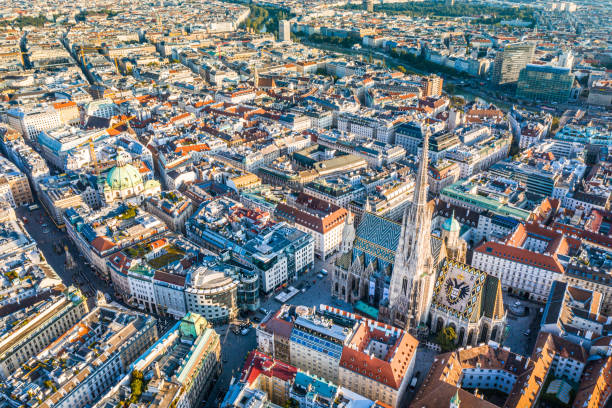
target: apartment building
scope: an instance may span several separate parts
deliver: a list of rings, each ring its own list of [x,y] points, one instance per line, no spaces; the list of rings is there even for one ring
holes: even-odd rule
[[[160,237],[167,233],[168,228],[162,221],[138,208],[120,203],[95,211],[85,207],[72,207],[64,211],[64,221],[68,235],[83,255],[97,270],[106,279],[111,279],[107,262],[112,254],[151,238]],[[109,235],[110,231],[114,232]]]
[[[40,107],[42,108],[28,109],[27,113],[19,108],[9,109],[6,114],[7,123],[12,127],[20,132],[24,138],[34,141],[40,132],[57,128],[63,125],[58,111],[50,107]]]
[[[14,164],[4,157],[0,155],[0,191],[5,191],[3,201],[9,203],[12,208],[33,202],[33,198],[28,179],[25,174],[20,171]]]
[[[26,364],[16,368],[6,382],[3,398],[14,404],[24,404],[34,407],[50,407],[73,408],[90,406],[112,385],[118,376],[123,377],[137,358],[154,343],[157,338],[156,318],[118,307],[104,305],[97,307],[62,333],[60,337],[39,353],[30,353]]]
[[[291,363],[301,369],[338,384],[340,361],[342,356],[344,343],[355,327],[343,326],[334,323],[332,319],[321,314],[311,313],[306,310],[294,320],[290,339]]]
[[[411,378],[418,341],[408,333],[400,329],[325,305],[311,309],[304,306],[295,306],[285,305],[277,312],[266,317],[257,330],[258,350],[295,367],[299,370],[345,388],[370,400],[398,408]]]
[[[510,236],[503,241],[488,241],[475,248],[471,265],[500,279],[503,289],[511,293],[527,296],[531,299],[546,303],[553,281],[561,279],[564,269],[559,257],[569,255],[570,246],[579,246],[575,239],[565,237],[560,233],[535,224],[519,224]]]
[[[347,207],[350,202],[359,199],[365,199],[366,195],[366,191],[364,187],[353,183],[351,179],[345,176],[337,176],[335,177],[328,177],[324,179],[318,179],[304,186],[304,192],[311,196],[318,198],[338,207]]]
[[[185,222],[193,213],[195,209],[191,201],[177,190],[172,191],[163,191],[145,200],[144,204],[147,211],[155,215],[165,222],[172,231],[179,232],[185,232]]]
[[[541,333],[538,337],[531,357],[524,357],[494,343],[461,349],[437,356],[428,374],[409,407],[416,408],[428,408],[468,406],[478,408],[494,408],[500,406],[511,408],[531,407],[547,392],[554,388],[548,386],[554,379],[560,387],[568,381],[579,382],[588,357],[586,351],[581,347],[549,333]],[[497,391],[504,403],[497,405],[467,390],[484,389]]]
[[[64,102],[58,102],[53,104],[54,109],[59,112],[60,121],[65,124],[72,125],[78,125],[80,121],[80,112],[77,103],[73,101],[66,101]]]
[[[275,217],[289,221],[299,230],[310,234],[314,240],[314,253],[321,259],[325,260],[330,255],[337,251],[341,243],[343,226],[348,213],[345,209],[304,193],[300,193],[293,201],[285,203],[280,203],[276,206],[275,213]]]
[[[201,400],[211,388],[220,371],[220,362],[221,346],[220,337],[213,329],[209,327],[206,319],[196,313],[188,313],[175,324],[170,330],[143,353],[132,363],[133,371],[127,373],[114,383],[108,392],[101,397],[93,408],[105,408],[109,406],[116,406],[122,402],[130,399],[131,395],[126,395],[122,390],[129,389],[134,372],[142,373],[143,377],[150,378],[145,391],[149,396],[151,406],[166,407],[194,408],[200,406]]]
[[[85,298],[78,289],[70,288],[64,293],[50,299],[30,311],[30,315],[15,329],[4,333],[0,339],[0,376],[6,379],[33,355],[37,354],[62,335],[88,312],[88,306]]]
[[[609,317],[601,313],[603,295],[598,292],[570,285],[561,281],[554,281],[551,290],[541,321],[541,331],[552,333],[589,349],[594,342],[608,334]]]
[[[39,199],[57,226],[64,226],[63,214],[69,208],[83,206],[85,205],[91,209],[95,209],[99,208],[101,204],[99,192],[91,180],[85,176],[74,174],[66,175],[50,176],[40,179],[38,183],[39,189]]]
[[[357,327],[349,336],[345,342],[339,367],[339,384],[374,401],[380,401],[392,407],[399,407],[413,374],[418,340],[403,330],[368,319],[361,319]]]

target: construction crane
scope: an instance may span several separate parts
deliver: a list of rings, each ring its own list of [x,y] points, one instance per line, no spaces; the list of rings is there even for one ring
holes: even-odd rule
[[[90,161],[97,176],[100,174],[100,169],[98,161],[95,152],[94,146],[94,142],[96,141],[111,129],[114,129],[125,124],[128,126],[128,130],[131,134],[133,132],[129,122],[136,117],[134,116],[130,116],[125,119],[121,120],[114,124],[110,127],[101,131],[97,132],[89,137],[86,141],[74,147],[76,149],[86,145],[89,147]]]
[[[99,47],[96,47],[86,46],[81,43],[79,46],[79,52],[81,56],[81,62],[83,65],[84,66],[86,65],[85,58],[85,51],[94,51],[97,53],[99,53]]]

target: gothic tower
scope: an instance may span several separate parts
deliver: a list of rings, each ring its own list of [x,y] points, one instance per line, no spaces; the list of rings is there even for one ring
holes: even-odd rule
[[[390,323],[411,330],[415,329],[422,323],[426,323],[428,313],[431,302],[435,277],[431,247],[431,220],[432,214],[427,202],[428,182],[428,151],[430,131],[426,129],[424,136],[421,160],[416,178],[413,200],[412,204],[404,213],[399,241],[396,251],[394,264],[389,291]]]
[[[254,88],[257,89],[258,89],[259,85],[259,74],[257,66],[254,66],[254,70],[253,68],[254,74],[254,78],[253,80],[254,84]]]
[[[459,262],[466,262],[467,243],[459,237],[461,226],[454,216],[454,209],[451,216],[443,224],[441,237],[445,244],[448,257]]]
[[[354,239],[355,241],[355,232],[354,219],[353,214],[349,211],[347,215],[345,220],[345,224],[342,233],[342,240],[341,244],[340,253],[343,254],[352,250]]]

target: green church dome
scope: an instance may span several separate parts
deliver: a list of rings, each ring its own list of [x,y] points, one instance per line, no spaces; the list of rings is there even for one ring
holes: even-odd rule
[[[138,185],[142,185],[143,181],[137,169],[130,164],[124,164],[122,163],[114,167],[110,170],[107,176],[106,183],[112,190],[122,190],[130,188],[134,188]]]
[[[445,230],[450,232],[459,231],[461,227],[460,223],[455,219],[454,215],[454,211],[453,210],[453,215],[445,221],[442,227]]]

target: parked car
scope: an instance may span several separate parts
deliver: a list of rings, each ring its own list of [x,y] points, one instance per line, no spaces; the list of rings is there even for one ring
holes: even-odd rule
[[[317,273],[317,278],[322,279],[324,277],[320,272],[318,275]]]
[[[413,389],[414,389],[418,381],[418,380],[420,373],[418,370],[415,375],[413,377],[410,383],[410,388]]]

